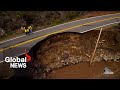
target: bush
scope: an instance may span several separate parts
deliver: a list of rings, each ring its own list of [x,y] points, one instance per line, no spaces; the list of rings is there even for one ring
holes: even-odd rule
[[[36,27],[40,27],[44,28],[55,25],[60,24],[60,23],[68,21],[80,16],[87,13],[86,11],[5,11],[7,12],[3,11],[0,11],[0,27],[4,29],[7,33],[11,32],[14,33],[13,31],[17,31],[15,30],[20,29],[21,26],[33,25],[33,28],[34,26],[36,30],[38,28]]]

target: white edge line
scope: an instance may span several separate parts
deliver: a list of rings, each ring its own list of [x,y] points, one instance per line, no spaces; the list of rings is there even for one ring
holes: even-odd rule
[[[22,53],[16,56],[13,57],[17,57],[26,53]]]
[[[34,33],[46,30],[52,28],[60,26],[71,23],[79,21],[81,21],[94,18],[106,16],[115,15],[120,14],[120,13],[115,13],[117,14],[111,14],[98,16],[86,18],[82,19],[69,22],[68,22],[54,26],[50,27],[40,30],[33,32]]]
[[[24,35],[14,38],[1,42],[0,43],[1,44],[6,42],[9,41],[22,37],[26,36],[27,35]]]
[[[5,61],[0,61],[0,63],[3,63]]]
[[[35,33],[46,30],[52,28],[56,27],[67,24],[79,21],[90,19],[95,18],[106,16],[115,15],[120,14],[120,13],[115,13],[117,14],[111,14],[98,16],[85,18],[83,19],[73,21],[61,24],[54,26],[50,27],[40,30],[33,32],[34,33]],[[1,44],[6,42],[9,41],[22,37],[26,36],[27,35],[24,35],[11,39],[1,42],[0,43]]]
[[[16,56],[13,57],[17,57],[26,53],[22,53]],[[1,61],[0,62],[1,63],[3,63],[5,60]]]
[[[120,23],[120,20],[119,22],[115,22],[107,24],[100,26],[90,29],[89,29],[85,31],[79,33],[84,33],[89,31],[95,29],[102,27],[112,25],[110,24]]]
[[[120,21],[118,22],[116,22],[107,24],[100,26],[90,29],[87,30],[83,32],[79,32],[81,33],[84,33],[89,31],[95,29],[106,26],[117,23],[119,23]],[[26,53],[22,53],[16,56],[13,57],[17,57]],[[1,61],[0,62],[1,63],[5,62],[3,61],[5,60]]]

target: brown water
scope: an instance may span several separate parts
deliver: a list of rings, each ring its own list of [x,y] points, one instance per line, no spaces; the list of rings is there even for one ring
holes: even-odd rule
[[[118,62],[107,62],[101,61],[103,62],[97,62],[90,66],[90,64],[88,63],[81,63],[74,65],[64,67],[57,70],[55,70],[48,75],[47,79],[98,79],[96,78],[100,79],[105,78],[108,79],[106,78],[116,79],[114,78],[120,79],[120,73],[119,74],[118,76],[118,72],[120,72],[120,70],[119,66],[120,68],[120,63]],[[103,75],[104,69],[106,67],[107,67],[113,71],[115,73],[112,75]]]

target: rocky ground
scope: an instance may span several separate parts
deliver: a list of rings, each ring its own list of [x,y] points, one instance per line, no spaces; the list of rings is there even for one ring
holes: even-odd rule
[[[30,65],[30,71],[32,71],[33,77],[34,78],[46,78],[49,74],[51,72],[58,69],[66,66],[73,65],[83,62],[87,62],[89,63],[95,46],[99,32],[99,30],[93,30],[95,31],[90,31],[83,34],[75,33],[63,33],[55,35],[50,36],[48,37],[44,40],[36,44],[30,51],[30,55],[33,56],[33,59]],[[104,30],[102,33],[98,47],[95,55],[94,60],[95,63],[103,61],[107,61],[118,62],[119,64],[120,58],[120,40],[119,42],[120,34],[120,30],[118,29],[111,30],[113,29],[109,30]]]
[[[120,29],[115,27],[113,28],[104,29],[101,35],[101,37],[93,60],[94,64],[94,65],[90,67],[89,64],[98,36],[99,32],[99,30],[95,30],[87,32],[82,34],[69,32],[52,35],[43,40],[39,42],[33,47],[31,49],[29,52],[29,55],[32,56],[32,60],[28,63],[28,65],[27,69],[16,69],[14,70],[14,74],[13,76],[13,71],[9,70],[9,69],[4,72],[6,72],[5,75],[1,75],[0,77],[2,78],[4,76],[5,79],[6,75],[10,74],[11,79],[18,78],[18,77],[38,79],[45,79],[64,78],[98,78],[102,79],[107,78],[120,78],[120,68],[119,70],[120,62]],[[107,77],[102,74],[105,67],[107,67],[113,70],[116,74],[109,77],[107,75]],[[1,69],[0,72],[1,74],[2,70],[4,69]],[[23,55],[19,57],[24,57],[24,55]],[[0,66],[3,68],[4,68],[4,66]],[[7,72],[10,71],[12,72]]]

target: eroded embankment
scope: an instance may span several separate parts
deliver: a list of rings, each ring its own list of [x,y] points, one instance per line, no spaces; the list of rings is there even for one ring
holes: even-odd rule
[[[32,57],[32,59],[30,63],[29,64],[29,70],[32,74],[33,78],[46,78],[46,77],[52,70],[61,68],[62,67],[67,66],[72,64],[76,64],[80,62],[89,62],[90,60],[95,46],[99,32],[99,30],[93,30],[95,31],[90,31],[83,34],[75,33],[62,33],[54,35],[52,35],[48,37],[42,41],[38,43],[31,49],[29,53]],[[103,60],[106,61],[116,61],[116,62],[120,60],[120,38],[120,30],[118,29],[114,30],[109,30],[103,31],[101,36],[97,50],[94,58],[94,62],[99,62]]]

